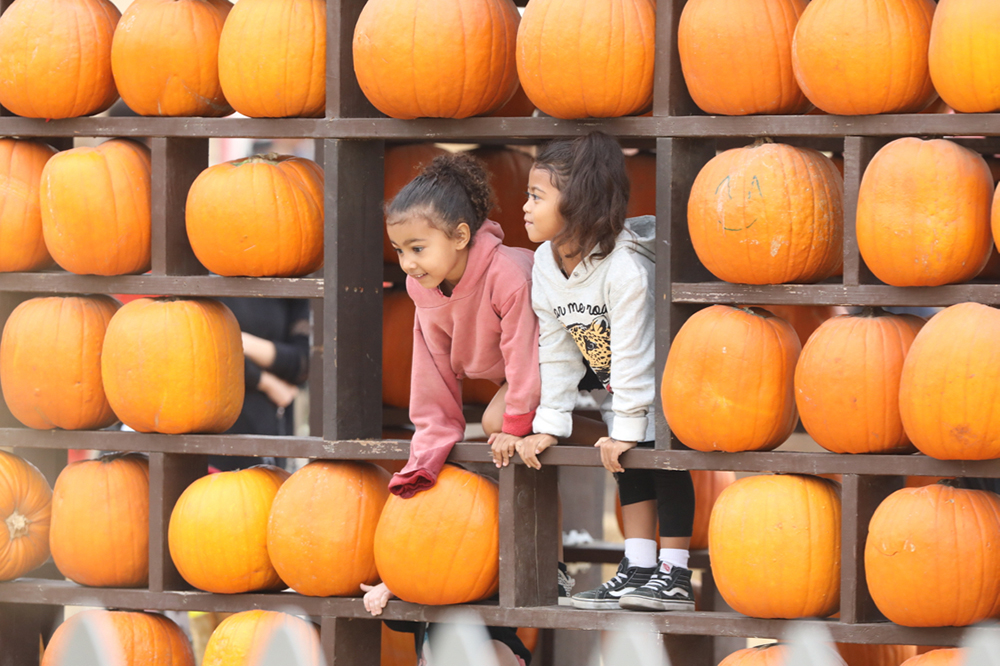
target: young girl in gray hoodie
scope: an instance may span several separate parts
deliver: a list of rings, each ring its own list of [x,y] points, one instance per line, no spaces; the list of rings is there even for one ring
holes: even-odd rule
[[[689,471],[625,469],[619,463],[620,454],[634,447],[653,447],[655,436],[653,412],[655,331],[653,287],[655,217],[626,218],[629,182],[620,145],[612,138],[597,131],[581,138],[553,142],[541,148],[529,176],[525,220],[529,239],[543,243],[536,251],[532,277],[532,304],[539,321],[539,355],[542,397],[533,421],[534,434],[520,440],[515,447],[527,465],[539,469],[538,454],[561,439],[591,444],[594,429],[581,426],[585,420],[572,414],[580,390],[604,389],[602,411],[608,434],[596,440],[604,466],[616,476],[623,513],[626,552],[615,577],[599,587],[573,596],[573,606],[590,609],[694,610],[687,556],[694,514],[694,491]]]

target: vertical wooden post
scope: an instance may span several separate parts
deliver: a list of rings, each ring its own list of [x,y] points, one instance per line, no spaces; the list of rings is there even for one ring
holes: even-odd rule
[[[672,304],[672,284],[677,281],[696,279],[705,273],[694,253],[687,227],[687,206],[692,184],[699,171],[715,154],[715,141],[708,139],[684,139],[662,138],[657,140],[657,187],[656,300],[656,350],[655,371],[658,377],[665,365],[670,343],[691,308]],[[682,445],[673,441],[661,409],[656,407],[657,448],[664,449]],[[658,381],[657,390],[656,406],[660,404]]]
[[[656,55],[653,116],[674,116],[700,114],[700,111],[691,99],[683,78],[677,41],[677,28],[683,7],[687,0],[662,0],[657,3],[656,30]]]
[[[904,478],[896,476],[865,476],[845,474],[842,478],[841,590],[840,621],[849,624],[885,621],[884,617],[878,610],[869,594],[864,565],[864,552],[870,520],[879,504],[890,494],[903,487]]]
[[[190,247],[185,224],[185,209],[188,191],[195,178],[208,166],[208,138],[153,138],[152,143],[152,191],[151,195],[152,215],[151,243],[152,257],[152,272],[156,275],[204,275],[208,272],[198,261]]]
[[[861,284],[875,284],[879,283],[861,259],[857,241],[856,220],[858,197],[862,176],[873,156],[888,141],[882,138],[868,137],[845,137],[843,154],[844,162],[844,271],[843,278],[845,286],[857,286]]]
[[[167,538],[170,515],[181,493],[194,481],[207,473],[207,456],[172,454],[154,452],[150,454],[150,502],[149,525],[149,592],[191,589],[179,574],[170,556]]]
[[[381,430],[381,317],[383,269],[382,254],[383,141],[327,140],[324,148],[326,183],[325,215],[324,330],[323,437],[329,440],[379,437]]]
[[[543,606],[557,604],[557,557],[559,538],[558,518],[559,502],[558,497],[557,468],[551,465],[543,466],[541,470],[534,470],[520,464],[511,464],[500,471],[500,605],[506,607]]]
[[[358,18],[367,0],[328,0],[326,5],[327,17],[327,80],[326,85],[327,97],[326,118],[361,117],[379,117],[383,115],[375,109],[363,94],[353,70],[353,33]]]
[[[381,657],[381,621],[370,619],[359,619],[328,617],[322,617],[320,639],[326,666],[379,666]]]
[[[43,635],[47,639],[53,630],[57,619],[62,617],[62,607],[26,605],[22,604],[0,604],[0,666],[37,666],[40,661],[40,639]]]

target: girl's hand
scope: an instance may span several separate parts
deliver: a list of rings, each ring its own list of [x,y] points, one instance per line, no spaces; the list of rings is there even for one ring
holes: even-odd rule
[[[516,450],[516,446],[521,439],[516,436],[501,432],[490,434],[488,441],[491,447],[493,460],[497,468],[506,467],[513,457]]]
[[[535,434],[526,437],[518,441],[516,447],[517,451],[524,462],[529,467],[535,469],[541,469],[541,464],[536,457],[550,446],[557,444],[558,440],[554,436],[546,434]]]
[[[624,468],[620,465],[619,460],[620,455],[630,449],[636,446],[638,442],[625,442],[614,439],[610,437],[603,437],[596,442],[595,446],[600,449],[602,462],[603,466],[611,472],[624,472]]]
[[[373,616],[377,616],[381,614],[387,603],[391,599],[395,596],[384,583],[380,583],[374,586],[363,584],[360,587],[364,594],[363,601],[365,609]]]

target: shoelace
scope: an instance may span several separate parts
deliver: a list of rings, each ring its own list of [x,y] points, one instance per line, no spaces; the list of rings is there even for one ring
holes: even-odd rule
[[[561,587],[572,589],[576,583],[575,579],[571,577],[566,573],[565,574],[562,570],[558,570],[558,583]]]
[[[628,578],[627,572],[622,571],[618,571],[614,577],[604,583],[601,587],[605,589],[613,589],[626,582]]]

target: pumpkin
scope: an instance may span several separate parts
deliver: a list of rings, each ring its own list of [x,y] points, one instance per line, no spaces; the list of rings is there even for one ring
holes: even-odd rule
[[[526,231],[523,208],[525,201],[525,188],[533,162],[532,157],[522,151],[498,146],[484,146],[470,152],[474,156],[482,161],[490,177],[490,183],[496,195],[496,204],[488,216],[501,225],[504,235],[503,244],[510,247],[518,247],[533,250],[539,245],[530,241]]]
[[[462,118],[492,113],[506,104],[515,93],[518,83],[514,60],[519,14],[512,0],[437,0],[433,2],[414,0],[368,0],[356,24],[353,40],[354,70],[363,93],[378,110],[393,118],[410,119],[421,117]]]
[[[928,70],[927,53],[935,7],[933,0],[812,0],[802,14],[796,27],[792,48],[792,64],[798,84],[811,102],[828,113],[842,115],[918,112],[926,107],[936,96]]]
[[[837,650],[848,666],[900,666],[903,662],[917,654],[916,646],[908,645],[869,644],[835,643]]]
[[[700,451],[720,450],[732,452],[775,449],[789,437],[797,422],[793,385],[793,374],[800,347],[796,334],[788,323],[759,308],[751,310],[715,304],[694,314],[681,328],[671,345],[662,378],[661,395],[665,416],[674,435],[687,446]]]
[[[861,256],[877,278],[892,286],[938,286],[966,281],[976,276],[986,264],[993,244],[990,232],[990,211],[993,183],[988,166],[980,155],[951,141],[939,139],[926,141],[907,136],[889,143],[876,153],[862,177],[857,206],[857,239]]]
[[[522,87],[518,84],[514,94],[507,103],[497,110],[488,115],[491,117],[529,117],[533,115],[535,110],[535,106],[524,92]]]
[[[244,366],[240,327],[231,311],[222,303],[210,299],[144,298],[127,303],[113,317],[106,332],[101,363],[102,376],[108,401],[120,421],[137,431],[173,434],[194,432],[219,433],[231,427],[242,409],[244,394]]]
[[[101,375],[101,358],[106,327],[121,305],[108,295],[33,298],[18,305],[7,320],[0,343],[0,381],[6,403],[12,414],[26,426],[37,429],[99,429],[110,425],[117,420],[106,398]]]
[[[920,487],[937,483],[940,481],[953,478],[955,477],[932,476],[926,476],[914,475],[905,477],[905,487],[912,488]]]
[[[1000,331],[1000,310],[976,303],[963,303],[947,308],[933,317],[916,337],[904,362],[900,383],[900,414],[905,431],[915,446],[925,454],[939,459],[982,460],[1000,457],[1000,425],[992,417],[993,410],[1000,410],[1000,351],[996,344]]]
[[[231,594],[265,590],[278,590],[286,587],[270,561],[267,548],[267,533],[268,519],[275,496],[289,474],[280,468],[268,465],[258,465],[247,469],[208,475],[197,480],[185,489],[172,510],[168,528],[168,542],[170,555],[179,573],[192,586],[213,593]]]
[[[893,493],[880,504],[871,519],[864,551],[864,563],[869,592],[878,609],[893,623],[914,627],[967,626],[995,616],[1000,592],[1000,496],[984,491],[959,489],[940,484],[915,488],[904,488]],[[926,581],[935,580],[936,594],[926,595]]]
[[[928,57],[930,75],[934,85],[943,100],[956,111],[966,113],[1000,111],[1000,41],[996,37],[1000,28],[1000,5],[990,0],[939,0],[930,35]]]
[[[430,164],[436,156],[447,154],[445,150],[432,143],[414,143],[387,146],[384,153],[384,205],[390,203],[403,187],[420,174],[424,167]],[[399,258],[388,237],[387,231],[383,227],[383,258],[385,263],[396,264]]]
[[[716,156],[701,169],[693,184],[688,204],[688,225],[693,246],[700,261],[716,277],[729,282],[753,284],[808,283],[822,280],[832,275],[842,265],[843,221],[843,180],[832,161],[817,151],[759,140],[751,146],[728,150]]]
[[[69,642],[82,623],[87,622],[97,629],[97,634],[104,643],[99,649],[102,655],[107,655],[111,663],[123,666],[195,666],[195,661],[190,642],[180,627],[164,615],[152,613],[89,609],[72,615],[55,630],[41,660],[41,666],[57,666],[75,662]]]
[[[406,500],[392,494],[386,502],[375,533],[375,562],[382,581],[402,600],[425,605],[446,605],[472,602],[492,596],[498,589],[499,558],[498,489],[494,481],[448,464],[442,470],[434,486]]]
[[[291,156],[268,154],[217,164],[203,171],[195,180],[188,193],[186,208],[186,228],[191,247],[199,261],[209,270],[222,276],[295,277],[307,275],[323,266],[324,221],[323,170],[315,161]]]
[[[785,666],[787,655],[787,648],[784,644],[770,643],[735,651],[720,662],[718,666]]]
[[[133,453],[108,454],[98,459],[75,462],[64,468],[57,478],[53,491],[50,539],[52,557],[60,572],[67,578],[80,584],[98,587],[137,587],[147,584],[149,568],[149,461],[144,455]]]
[[[553,117],[566,119],[620,117],[644,112],[652,103],[656,8],[654,0],[533,0],[525,9],[517,35],[517,73],[524,91],[539,110]]]
[[[372,584],[378,580],[373,551],[375,529],[388,493],[389,474],[378,466],[364,462],[314,461],[293,474],[282,486],[275,497],[268,520],[267,549],[271,562],[281,579],[297,592],[310,596],[358,596],[361,583]]]
[[[323,663],[317,631],[313,624],[293,615],[275,611],[251,610],[232,615],[221,622],[209,638],[201,666],[254,666],[260,662],[273,632],[282,627],[294,637],[296,644],[300,646],[306,661],[302,666],[318,666]]]
[[[49,557],[49,538],[52,492],[45,478],[36,467],[19,456],[0,450],[0,537],[0,581],[12,580],[25,574],[44,563]]]
[[[139,142],[125,139],[113,139],[95,147],[80,147],[58,153],[46,163],[41,176],[40,193],[43,236],[48,250],[59,266],[73,273],[110,276],[140,273],[149,270],[151,259],[151,157],[149,149]]]
[[[822,324],[801,351],[795,371],[795,397],[799,415],[806,430],[820,446],[835,453],[910,453],[915,450],[904,430],[899,414],[899,383],[906,354],[925,320],[913,315],[893,315],[879,308],[865,308],[859,315],[835,317]]]
[[[682,10],[678,30],[678,45],[683,76],[692,99],[698,107],[710,114],[735,115],[803,113],[810,105],[795,78],[792,66],[792,41],[796,25],[806,6],[806,0],[689,0]]]
[[[13,139],[0,139],[0,224],[0,272],[32,271],[53,263],[43,240],[39,190],[42,170],[45,164],[57,152],[51,146],[37,141]]]
[[[768,305],[766,306],[758,306],[763,308],[792,325],[803,347],[811,336],[820,326],[824,322],[840,314],[846,314],[848,309],[837,306],[785,305]]]
[[[113,34],[121,14],[110,0],[16,0],[0,17],[0,104],[17,115],[34,118],[61,119],[90,115],[108,109],[118,98],[112,73],[110,52]]]
[[[418,666],[414,637],[413,633],[393,631],[386,624],[382,622],[380,666]]]
[[[645,215],[656,215],[656,156],[648,152],[639,152],[634,155],[625,157],[625,164],[630,183],[630,194],[627,213],[628,218]]]
[[[904,662],[905,666],[964,666],[968,663],[966,650],[961,648],[936,648],[928,651],[920,652],[915,656],[910,658]]]
[[[218,63],[219,38],[227,16],[233,7],[229,0],[136,0],[126,10],[112,39],[111,64],[118,91],[129,108],[142,116],[197,116],[220,117],[233,112],[223,95],[219,80]]]
[[[325,114],[326,92],[326,0],[242,0],[232,8],[226,20],[219,39],[218,56],[219,80],[226,100],[239,113],[254,118],[321,117]]]
[[[815,476],[767,474],[742,478],[726,488],[718,498],[712,511],[709,529],[709,552],[713,574],[719,591],[727,603],[736,611],[756,618],[785,618],[826,617],[838,611],[840,596],[840,551],[841,505],[838,483]]]

